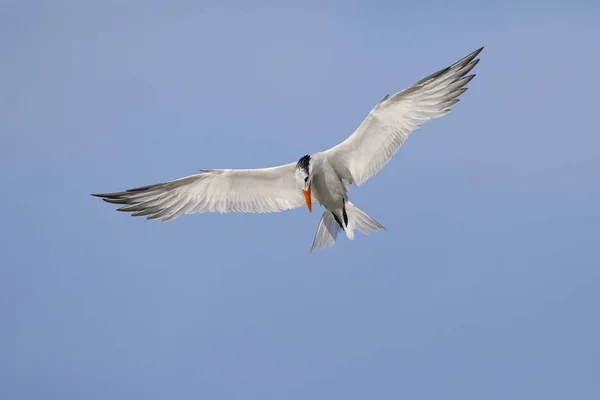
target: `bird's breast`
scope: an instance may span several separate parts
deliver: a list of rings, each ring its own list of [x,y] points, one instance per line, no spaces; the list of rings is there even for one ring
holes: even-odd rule
[[[316,200],[327,209],[331,210],[335,210],[342,207],[345,196],[345,189],[333,168],[328,168],[320,171],[314,175],[311,188]]]

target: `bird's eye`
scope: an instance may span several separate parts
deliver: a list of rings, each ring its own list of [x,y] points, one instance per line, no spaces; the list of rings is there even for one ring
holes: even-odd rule
[[[308,180],[308,177],[307,176],[304,180],[306,184]]]

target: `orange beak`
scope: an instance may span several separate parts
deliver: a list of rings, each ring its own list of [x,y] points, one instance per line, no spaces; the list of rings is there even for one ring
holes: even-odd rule
[[[311,186],[309,183],[308,189],[303,191],[305,197],[306,203],[310,212],[312,213],[312,207],[311,190]]]

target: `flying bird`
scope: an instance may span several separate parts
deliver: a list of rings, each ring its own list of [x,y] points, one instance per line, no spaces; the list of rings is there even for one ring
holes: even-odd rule
[[[310,251],[335,244],[338,232],[343,231],[349,240],[353,240],[355,229],[366,235],[386,229],[350,201],[347,195],[351,184],[358,187],[372,177],[386,165],[412,132],[428,121],[446,115],[467,89],[466,85],[476,76],[469,72],[477,65],[482,47],[446,68],[432,74],[392,96],[387,95],[379,101],[352,135],[341,143],[325,151],[305,155],[296,162],[270,168],[202,170],[197,174],[166,182],[130,189],[122,192],[93,194],[107,202],[124,205],[117,211],[132,212],[132,216],[145,216],[149,219],[175,220],[185,214],[212,212],[228,213],[235,212],[259,213],[276,212],[297,208],[306,205],[311,213],[313,202],[326,208],[320,220]]]

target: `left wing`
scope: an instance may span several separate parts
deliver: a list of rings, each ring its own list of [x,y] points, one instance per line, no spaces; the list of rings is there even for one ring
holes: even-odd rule
[[[92,195],[102,198],[106,202],[125,205],[117,211],[133,212],[132,216],[145,216],[149,219],[160,218],[164,221],[170,221],[185,214],[209,212],[229,213],[235,212],[263,213],[281,211],[299,207],[305,204],[304,196],[294,177],[296,162],[271,168],[235,170],[208,170],[201,173],[167,182],[136,188],[121,192]]]
[[[453,64],[423,79],[412,86],[391,96],[386,96],[378,103],[352,135],[340,144],[324,152],[340,176],[359,186],[378,172],[386,165],[412,132],[431,119],[442,117],[448,113],[451,107],[459,101],[458,97],[468,89],[464,86],[476,75],[467,75],[479,61],[476,57],[484,49],[482,47]]]

